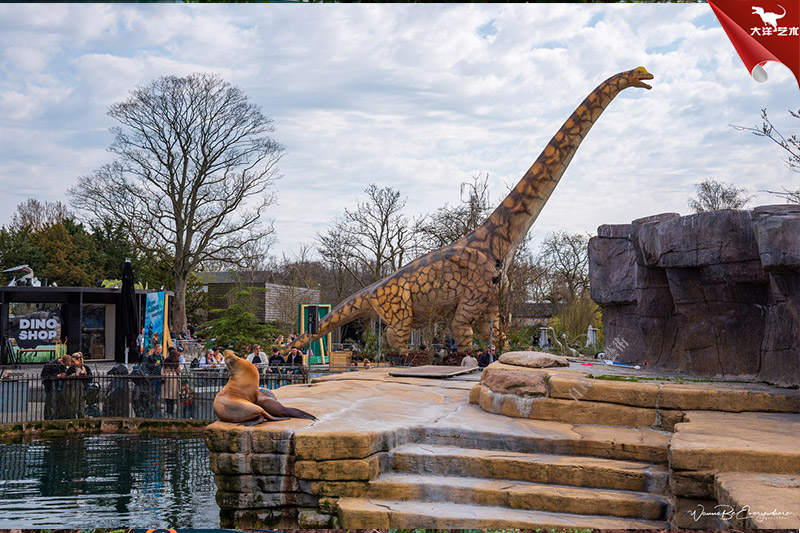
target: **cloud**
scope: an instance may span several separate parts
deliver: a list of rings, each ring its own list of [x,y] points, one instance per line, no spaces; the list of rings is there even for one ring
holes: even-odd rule
[[[297,249],[347,206],[353,206],[370,183],[393,187],[408,197],[407,215],[420,215],[458,201],[460,183],[479,173],[489,173],[492,198],[499,201],[518,180],[570,113],[599,82],[616,72],[643,65],[656,75],[652,91],[626,90],[608,108],[584,142],[534,228],[537,237],[557,229],[592,232],[602,223],[620,223],[661,211],[689,212],[685,202],[698,182],[709,177],[747,187],[753,192],[787,182],[787,173],[773,145],[732,129],[729,124],[754,124],[765,106],[776,119],[797,102],[797,86],[787,69],[768,65],[769,83],[753,83],[707,4],[502,4],[424,5],[414,4],[293,6],[138,4],[0,5],[0,111],[7,120],[0,127],[1,186],[24,181],[25,194],[63,200],[63,192],[82,175],[110,160],[107,106],[126,98],[130,90],[162,75],[212,71],[239,86],[275,120],[275,138],[288,148],[279,168],[284,176],[276,186],[279,204],[267,214],[277,222],[278,252]],[[20,197],[8,195],[0,204],[9,219]],[[755,202],[773,202],[761,192]]]

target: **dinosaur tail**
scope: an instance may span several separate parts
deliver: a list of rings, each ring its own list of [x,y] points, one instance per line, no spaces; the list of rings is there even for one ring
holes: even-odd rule
[[[371,286],[354,294],[340,304],[320,320],[317,333],[312,335],[307,332],[302,334],[286,347],[286,351],[293,347],[302,348],[310,344],[323,337],[336,328],[358,318],[371,314],[372,310],[367,301],[367,297],[370,292]]]

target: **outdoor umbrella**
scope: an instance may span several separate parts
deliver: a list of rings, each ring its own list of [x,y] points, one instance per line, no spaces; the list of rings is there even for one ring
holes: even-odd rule
[[[126,260],[123,267],[122,280],[119,303],[117,307],[117,322],[116,326],[117,344],[125,353],[125,364],[128,365],[128,356],[129,350],[135,350],[135,342],[139,332],[139,321],[137,301],[135,293],[133,272],[130,260]]]

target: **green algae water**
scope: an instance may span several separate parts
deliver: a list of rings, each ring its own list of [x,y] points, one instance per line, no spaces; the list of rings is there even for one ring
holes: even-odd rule
[[[185,528],[206,529],[219,527],[219,509],[215,500],[216,487],[209,466],[209,453],[201,436],[156,436],[136,434],[108,435],[75,436],[0,444],[0,528],[102,528],[119,527],[142,528]]]

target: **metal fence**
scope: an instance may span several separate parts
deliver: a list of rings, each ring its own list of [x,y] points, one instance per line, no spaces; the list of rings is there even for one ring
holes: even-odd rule
[[[227,382],[229,375],[225,368],[184,369],[174,374],[144,375],[135,367],[131,373],[114,373],[113,369],[105,374],[88,376],[72,376],[44,379],[40,377],[11,372],[0,380],[0,423],[12,423],[59,419],[74,419],[104,417],[119,417],[214,420],[213,399]],[[277,367],[263,366],[260,370],[260,386],[271,389],[291,384],[308,382],[308,367],[285,366]]]

